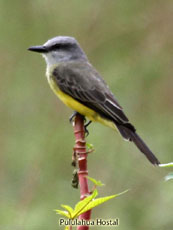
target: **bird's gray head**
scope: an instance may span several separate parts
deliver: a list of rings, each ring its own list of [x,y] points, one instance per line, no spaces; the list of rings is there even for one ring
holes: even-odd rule
[[[64,62],[76,60],[87,60],[87,58],[84,52],[81,48],[79,44],[76,40],[75,38],[66,36],[58,36],[49,40],[44,44],[40,46],[33,46],[28,49],[28,50],[37,52],[42,54],[45,59],[48,66],[50,66],[56,64],[60,62]]]

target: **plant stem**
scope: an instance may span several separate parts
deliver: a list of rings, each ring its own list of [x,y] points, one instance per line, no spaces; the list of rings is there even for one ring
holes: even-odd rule
[[[87,163],[87,156],[88,156],[86,148],[85,133],[84,122],[84,118],[82,115],[78,114],[75,116],[74,129],[75,141],[74,152],[76,156],[78,164],[78,175],[80,191],[80,198],[81,200],[90,195],[88,184],[88,179],[85,177],[88,176]],[[89,220],[91,215],[91,210],[88,211],[80,215],[79,217],[80,221],[81,219],[85,220]],[[78,225],[77,230],[88,230],[89,228],[89,226],[79,226]]]

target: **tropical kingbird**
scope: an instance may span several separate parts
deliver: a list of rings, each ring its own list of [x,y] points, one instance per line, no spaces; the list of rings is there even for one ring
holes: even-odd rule
[[[74,37],[58,36],[47,41],[44,45],[38,46],[33,46],[28,49],[31,51],[41,53],[45,59],[47,64],[47,68],[46,75],[51,88],[55,93],[64,103],[66,105],[70,107],[75,111],[86,117],[90,120],[99,122],[112,128],[117,129],[124,139],[133,142],[141,152],[145,154],[145,155],[152,164],[157,165],[160,163],[151,151],[137,133],[135,127],[131,124],[108,86],[96,70],[90,63],[86,55]]]

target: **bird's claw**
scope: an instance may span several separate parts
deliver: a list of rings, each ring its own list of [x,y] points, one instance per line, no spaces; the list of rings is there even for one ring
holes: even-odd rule
[[[92,121],[91,120],[89,121],[84,125],[85,134],[86,138],[89,134],[89,132],[87,128],[91,123]],[[85,121],[86,121],[86,120],[85,119]]]
[[[86,123],[86,118],[83,116],[84,122],[85,123],[87,124],[84,125],[85,136],[87,137],[89,134],[89,132],[87,128],[90,124],[92,121],[91,120]],[[79,114],[78,112],[74,111],[73,113],[69,118],[69,122],[72,123],[76,115]]]
[[[78,113],[79,112],[74,111],[73,113],[69,118],[69,122],[72,123],[74,118]]]

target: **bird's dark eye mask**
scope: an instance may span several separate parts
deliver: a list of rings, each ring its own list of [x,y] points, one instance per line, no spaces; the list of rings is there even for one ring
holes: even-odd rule
[[[73,47],[75,45],[73,44],[72,44],[68,43],[70,44],[64,43],[65,44],[62,43],[60,44],[55,44],[49,47],[47,47],[47,52],[51,51],[62,50],[67,50]]]

